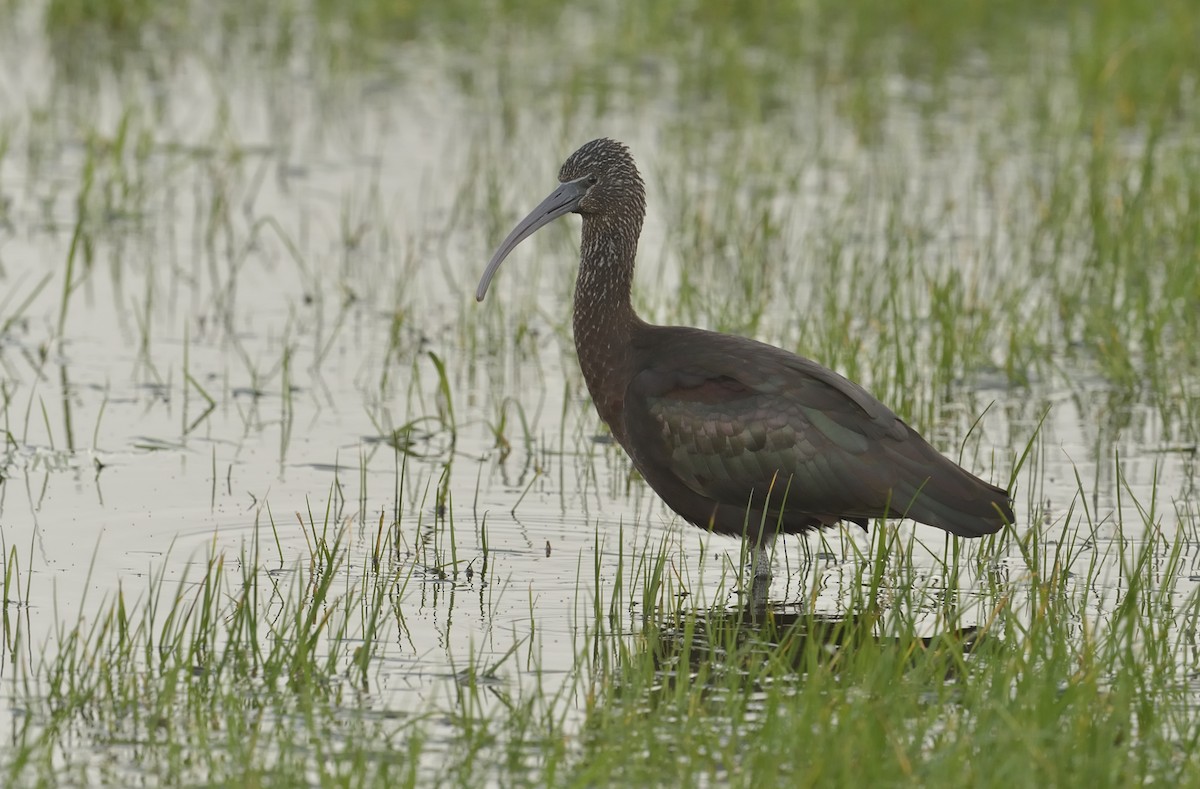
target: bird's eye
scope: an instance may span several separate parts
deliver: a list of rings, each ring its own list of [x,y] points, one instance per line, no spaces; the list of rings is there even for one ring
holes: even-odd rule
[[[591,175],[587,177],[587,182],[589,186],[593,186],[598,183],[598,177],[595,175]]]

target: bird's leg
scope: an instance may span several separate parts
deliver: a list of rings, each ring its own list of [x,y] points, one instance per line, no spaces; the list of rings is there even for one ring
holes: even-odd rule
[[[755,579],[764,578],[769,580],[771,576],[770,561],[770,555],[767,544],[761,541],[755,545],[752,560],[752,571]]]
[[[751,586],[751,597],[757,603],[765,602],[771,583],[770,551],[776,537],[772,536],[757,541],[752,549],[751,562],[752,581]]]

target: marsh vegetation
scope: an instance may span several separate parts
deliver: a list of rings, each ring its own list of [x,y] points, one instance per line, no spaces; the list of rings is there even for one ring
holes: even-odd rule
[[[1197,782],[1200,538],[1200,12],[1185,0],[1078,2],[545,2],[0,0],[0,549],[3,559],[1,784],[26,785],[794,784],[1051,785]],[[578,234],[570,219],[538,234],[478,306],[473,287],[496,242],[548,189],[565,154],[598,135],[627,141],[647,176],[649,210],[634,295],[644,317],[749,335],[816,359],[866,386],[969,470],[1015,491],[1016,528],[970,543],[906,522],[843,528],[779,542],[769,607],[745,606],[738,545],[681,524],[641,482],[600,427],[578,373],[568,320]]]

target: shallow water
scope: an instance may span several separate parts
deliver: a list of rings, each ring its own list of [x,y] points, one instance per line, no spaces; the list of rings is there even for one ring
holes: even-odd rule
[[[1037,221],[1024,193],[1040,155],[1021,131],[992,135],[991,98],[1021,90],[1002,78],[951,84],[942,110],[921,110],[922,85],[897,77],[887,85],[880,143],[867,146],[836,110],[839,94],[799,73],[778,115],[726,132],[700,124],[690,133],[717,141],[693,151],[670,136],[688,124],[688,110],[663,97],[599,85],[577,89],[578,106],[557,121],[525,47],[585,45],[591,34],[568,17],[551,33],[531,33],[505,51],[414,38],[344,71],[306,50],[276,63],[238,47],[225,58],[217,35],[166,57],[149,54],[75,74],[50,44],[35,6],[16,12],[0,50],[0,281],[0,359],[8,440],[0,458],[0,547],[18,563],[21,590],[5,604],[28,621],[31,663],[55,629],[162,571],[170,581],[194,577],[209,552],[235,552],[255,538],[268,562],[289,569],[310,550],[301,521],[343,527],[359,555],[368,555],[380,517],[398,517],[409,540],[400,559],[417,567],[402,602],[404,624],[373,688],[380,711],[420,712],[454,697],[458,673],[474,656],[493,661],[522,646],[498,671],[499,694],[520,686],[522,672],[564,678],[574,665],[580,625],[590,618],[595,577],[609,579],[664,542],[698,605],[731,605],[738,545],[680,524],[642,484],[604,435],[579,379],[566,320],[578,222],[567,220],[510,258],[485,304],[474,304],[474,284],[495,243],[553,185],[559,162],[579,143],[603,133],[627,140],[648,176],[651,208],[642,249],[638,299],[649,315],[749,332],[836,365],[895,402],[886,370],[807,346],[804,316],[819,315],[829,294],[810,281],[833,236],[852,254],[877,255],[895,227],[939,228],[927,266],[992,281],[1021,270],[1022,231]],[[1046,418],[1015,488],[1019,528],[1056,528],[1073,504],[1090,508],[1093,542],[1120,588],[1119,552],[1105,548],[1118,528],[1135,536],[1151,500],[1163,531],[1198,528],[1194,415],[1168,420],[1150,396],[1129,400],[1085,362],[1067,359],[1018,389],[997,370],[967,370],[949,395],[913,394],[920,419],[949,455],[965,442],[966,464],[1001,483]],[[838,613],[847,571],[869,541],[854,528],[782,543],[771,598],[794,605],[816,587],[817,609]],[[694,262],[678,245],[677,222],[711,223],[728,236],[724,256],[748,247],[782,255],[763,271],[757,319],[741,321],[726,259]],[[748,230],[766,211],[782,230],[758,248]],[[931,555],[914,560],[934,569],[944,536],[916,526]],[[412,423],[408,458],[380,439]],[[1200,385],[1184,372],[1172,397],[1194,404]],[[714,300],[674,304],[684,278]],[[511,451],[499,450],[492,428],[504,410]],[[437,501],[443,478],[455,542]],[[746,213],[730,212],[720,197],[732,188]],[[62,307],[73,237],[77,239],[68,298]],[[902,216],[889,209],[896,194],[911,195]],[[440,387],[435,358],[445,364],[449,399]],[[1112,602],[1097,590],[1097,613]]]

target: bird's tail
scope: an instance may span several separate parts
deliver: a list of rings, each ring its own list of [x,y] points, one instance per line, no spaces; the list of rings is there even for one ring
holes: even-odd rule
[[[920,458],[906,454],[897,464],[904,470],[901,481],[894,487],[891,507],[894,514],[936,527],[958,536],[977,537],[995,533],[1008,524],[1012,524],[1015,518],[1008,491],[984,481],[963,469],[922,441],[928,449]]]

